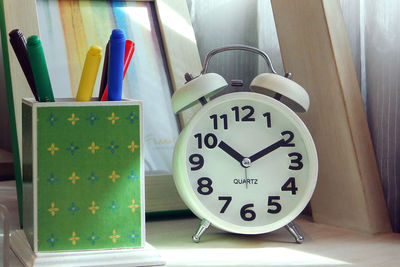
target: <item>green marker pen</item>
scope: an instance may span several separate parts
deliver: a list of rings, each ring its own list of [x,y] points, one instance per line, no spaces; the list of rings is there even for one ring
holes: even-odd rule
[[[38,97],[40,102],[54,102],[54,98],[45,58],[41,42],[38,36],[30,36],[27,41],[27,47],[28,55],[32,69],[33,74],[36,87],[37,87]]]

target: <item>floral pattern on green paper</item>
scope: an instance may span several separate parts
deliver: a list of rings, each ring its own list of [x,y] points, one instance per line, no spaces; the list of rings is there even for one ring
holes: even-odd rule
[[[38,179],[38,251],[55,251],[139,247],[141,243],[141,216],[140,175],[142,166],[140,166],[140,135],[139,106],[93,106],[89,107],[38,107],[37,140],[38,176],[44,179]]]
[[[98,117],[93,113],[90,113],[90,116],[87,118],[85,119],[87,120],[91,123],[89,124],[93,126],[96,120],[98,120]]]

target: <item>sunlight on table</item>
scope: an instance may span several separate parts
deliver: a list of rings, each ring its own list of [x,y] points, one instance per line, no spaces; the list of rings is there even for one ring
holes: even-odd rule
[[[167,262],[167,266],[188,266],[188,261],[193,266],[241,266],[243,267],[249,264],[249,259],[251,259],[251,266],[266,266],[270,265],[279,266],[310,266],[333,265],[349,265],[350,263],[330,258],[286,248],[278,247],[276,248],[254,248],[248,249],[244,248],[234,249],[230,248],[228,249],[224,248],[190,249],[178,248],[180,249],[159,249],[158,251]]]

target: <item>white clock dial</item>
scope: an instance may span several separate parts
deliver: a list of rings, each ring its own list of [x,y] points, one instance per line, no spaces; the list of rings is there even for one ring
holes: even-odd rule
[[[296,217],[307,204],[315,187],[317,175],[317,159],[315,147],[307,128],[294,112],[275,99],[254,93],[235,93],[220,97],[206,104],[192,119],[181,134],[174,154],[174,177],[181,195],[186,203],[197,216],[207,219],[217,227],[233,232],[254,234],[268,232],[284,226]]]

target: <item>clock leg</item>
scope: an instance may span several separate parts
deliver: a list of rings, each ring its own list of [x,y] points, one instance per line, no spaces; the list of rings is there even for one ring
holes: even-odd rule
[[[200,240],[200,238],[202,235],[210,225],[210,222],[205,219],[204,218],[201,222],[199,227],[195,234],[194,234],[192,238],[195,243],[198,243]]]
[[[291,222],[284,227],[292,234],[292,235],[295,239],[298,244],[299,244],[303,243],[304,239],[298,231],[294,223],[292,222]]]

